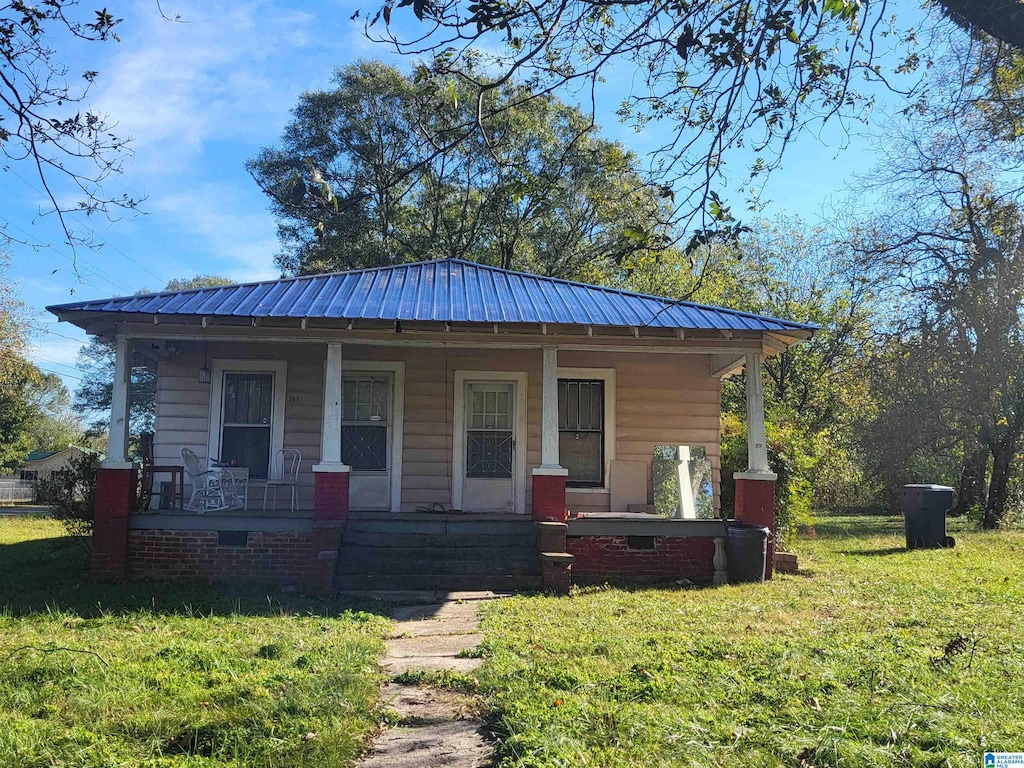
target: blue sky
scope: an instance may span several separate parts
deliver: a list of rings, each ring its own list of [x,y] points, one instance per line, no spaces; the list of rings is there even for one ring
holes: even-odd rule
[[[34,349],[37,364],[62,376],[71,390],[77,383],[74,362],[84,334],[41,311],[48,304],[162,288],[169,279],[211,272],[242,281],[276,277],[273,260],[277,247],[274,222],[266,210],[266,200],[243,168],[245,160],[278,138],[300,91],[326,85],[333,67],[362,58],[391,58],[388,51],[364,39],[361,23],[349,20],[354,7],[367,5],[366,0],[311,3],[243,2],[198,4],[163,2],[165,12],[182,13],[189,23],[177,24],[160,19],[152,0],[109,4],[110,11],[126,20],[120,30],[121,43],[81,46],[71,51],[71,72],[92,68],[101,72],[88,103],[117,121],[117,133],[132,136],[134,153],[124,174],[108,183],[109,190],[145,196],[144,215],[126,214],[115,222],[78,219],[77,225],[89,224],[105,244],[99,252],[79,248],[81,282],[70,270],[70,249],[63,245],[53,217],[38,217],[44,199],[31,167],[15,164],[0,175],[0,223],[8,222],[11,233],[53,245],[40,249],[14,245],[14,277],[20,281],[20,296],[37,314],[44,331]],[[820,137],[806,135],[791,149],[763,195],[772,201],[767,214],[786,212],[814,220],[827,215],[829,204],[842,198],[844,182],[873,165],[870,141],[860,125],[851,136],[833,125]],[[620,96],[610,90],[599,94],[599,118],[605,134],[641,152],[657,143],[656,128],[641,136],[613,116]],[[742,196],[735,195],[735,208],[742,208]]]

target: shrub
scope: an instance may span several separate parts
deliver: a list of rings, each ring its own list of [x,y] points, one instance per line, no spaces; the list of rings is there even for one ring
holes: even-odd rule
[[[85,453],[71,459],[65,469],[56,473],[49,479],[38,481],[38,490],[40,497],[48,499],[52,509],[52,515],[61,522],[69,535],[79,537],[91,536],[93,527],[97,471],[100,463],[100,455],[93,453]]]

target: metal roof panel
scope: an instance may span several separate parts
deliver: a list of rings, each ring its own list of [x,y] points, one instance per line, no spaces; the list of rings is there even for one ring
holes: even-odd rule
[[[286,317],[394,320],[553,323],[604,326],[770,331],[816,330],[819,326],[722,308],[500,269],[457,259],[445,259],[337,273],[307,276],[221,287],[171,291],[148,295],[75,302],[47,307],[52,313],[75,312],[191,315],[198,316]]]

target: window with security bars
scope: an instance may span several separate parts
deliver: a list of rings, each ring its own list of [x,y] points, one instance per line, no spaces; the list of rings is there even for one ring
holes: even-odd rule
[[[256,373],[224,372],[223,385],[220,460],[225,463],[235,462],[238,466],[247,467],[251,478],[260,479],[268,478],[273,410],[273,392],[274,376],[270,373]]]
[[[512,426],[513,412],[513,386],[508,384],[467,384],[466,476],[470,478],[512,478],[513,436]]]
[[[344,376],[342,384],[342,461],[357,471],[383,471],[388,469],[388,430],[390,426],[390,410],[391,380],[389,376],[375,375]]]
[[[604,381],[598,380],[558,379],[558,390],[559,459],[561,466],[568,470],[567,485],[574,487],[603,487],[604,480]]]

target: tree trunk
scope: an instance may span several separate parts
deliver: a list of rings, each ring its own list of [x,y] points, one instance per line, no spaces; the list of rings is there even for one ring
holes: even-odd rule
[[[1010,468],[1014,453],[1013,446],[999,443],[993,450],[993,462],[991,478],[982,524],[983,529],[990,530],[998,528],[1005,515],[1009,488]]]
[[[958,517],[964,515],[973,507],[984,504],[986,494],[986,475],[989,451],[973,442],[965,442],[964,459],[959,482],[957,503],[954,509],[953,515]]]

